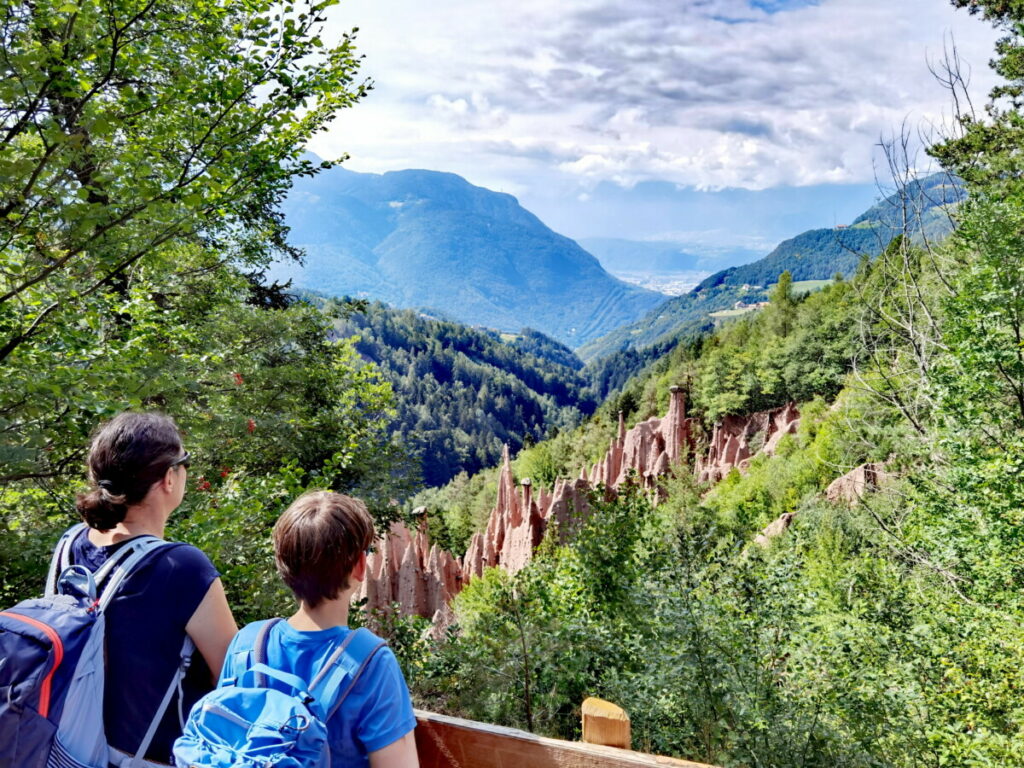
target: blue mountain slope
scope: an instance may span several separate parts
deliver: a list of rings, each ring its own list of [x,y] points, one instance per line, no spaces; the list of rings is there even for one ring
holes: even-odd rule
[[[337,168],[297,182],[284,207],[292,243],[307,250],[305,267],[281,267],[275,277],[291,277],[298,286],[329,294],[359,296],[382,300],[398,307],[434,309],[462,322],[513,332],[527,325],[574,347],[636,320],[665,299],[662,295],[627,285],[606,273],[597,260],[573,241],[553,232],[509,195],[474,186],[455,174],[416,170],[364,175]]]
[[[770,254],[755,262],[723,270],[707,278],[691,292],[669,300],[632,325],[617,329],[579,349],[579,357],[590,362],[626,349],[639,350],[657,343],[662,345],[667,337],[700,330],[708,326],[710,313],[730,307],[738,300],[750,302],[764,298],[763,289],[775,282],[783,271],[790,270],[794,280],[829,279],[837,273],[851,275],[864,255],[875,258],[895,236],[906,229],[916,241],[941,239],[953,229],[949,211],[963,198],[963,188],[945,173],[936,173],[909,184],[903,194],[887,196],[845,227],[810,230],[779,244]]]

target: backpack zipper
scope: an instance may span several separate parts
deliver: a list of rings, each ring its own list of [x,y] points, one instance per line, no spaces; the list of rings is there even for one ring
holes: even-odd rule
[[[226,708],[221,706],[215,702],[203,702],[203,710],[219,716],[235,724],[247,729],[252,727],[252,723]]]
[[[50,703],[52,680],[57,669],[63,660],[64,650],[62,642],[57,632],[51,627],[38,620],[10,612],[0,612],[0,616],[5,616],[25,623],[41,631],[48,637],[52,644],[54,653],[54,664],[44,679],[40,687],[39,708],[39,714],[44,717],[48,717]]]

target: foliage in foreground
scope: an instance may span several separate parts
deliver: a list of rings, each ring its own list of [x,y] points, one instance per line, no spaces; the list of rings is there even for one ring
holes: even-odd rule
[[[846,425],[871,421],[871,401],[849,392],[835,410],[809,408],[805,428],[773,458],[756,463],[747,476],[730,478],[705,499],[686,478],[670,482],[668,501],[656,507],[635,488],[609,503],[598,498],[579,535],[563,547],[548,539],[535,560],[513,577],[496,568],[470,584],[455,601],[458,625],[446,641],[406,662],[415,694],[424,706],[566,738],[579,737],[579,706],[585,696],[598,695],[620,703],[632,716],[635,748],[728,766],[853,766],[1011,765],[1024,759],[1019,733],[1024,724],[1020,695],[1024,649],[1020,598],[1012,607],[967,602],[951,591],[944,575],[910,558],[878,522],[899,520],[915,490],[898,480],[853,509],[826,504],[820,494],[839,464],[878,457],[862,453],[866,437],[898,438],[905,430],[896,419],[875,428],[880,434],[850,436]],[[796,512],[794,525],[766,549],[751,543],[754,534],[780,511]],[[935,525],[919,505],[918,524]]]
[[[125,408],[164,410],[176,418],[194,458],[188,497],[170,532],[205,549],[220,569],[241,619],[262,613],[277,599],[266,534],[280,507],[308,485],[352,489],[366,496],[382,520],[395,513],[390,499],[403,484],[383,429],[391,408],[390,390],[372,369],[360,367],[351,343],[329,340],[330,318],[263,280],[271,258],[300,256],[287,245],[278,205],[294,177],[317,171],[301,156],[306,142],[367,90],[355,80],[359,61],[348,35],[330,46],[319,36],[328,3],[155,3],[82,1],[7,4],[4,13],[0,92],[0,377],[0,600],[5,604],[38,592],[49,549],[60,530],[72,522],[89,435],[99,422]]]

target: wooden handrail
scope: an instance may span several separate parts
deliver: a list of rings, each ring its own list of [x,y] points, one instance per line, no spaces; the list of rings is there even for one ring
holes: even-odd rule
[[[416,709],[418,725],[415,732],[421,768],[640,768],[644,767],[713,768],[704,764],[610,747],[541,737],[521,730],[477,722]]]

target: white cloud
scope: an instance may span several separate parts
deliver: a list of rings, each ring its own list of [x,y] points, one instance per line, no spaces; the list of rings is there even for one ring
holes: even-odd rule
[[[358,42],[376,86],[364,103],[340,115],[335,127],[311,146],[323,155],[351,152],[354,171],[423,167],[458,172],[478,183],[508,191],[536,184],[585,191],[601,180],[628,186],[648,179],[704,188],[737,187],[760,189],[783,185],[863,182],[873,178],[872,157],[878,138],[903,122],[940,124],[949,117],[948,95],[929,74],[927,57],[941,53],[944,37],[952,32],[963,57],[974,66],[974,97],[981,102],[991,80],[985,67],[996,35],[983,23],[951,8],[945,0],[822,0],[816,4],[790,0],[564,0],[555,4],[545,0],[452,0],[438,5],[406,0],[348,0],[332,16],[331,32],[360,25]]]
[[[508,118],[507,111],[500,107],[492,107],[488,97],[478,92],[473,92],[468,99],[462,97],[450,99],[439,93],[432,94],[427,100],[435,115],[452,123],[455,128],[463,130],[470,130],[482,128],[497,128],[504,125]]]

